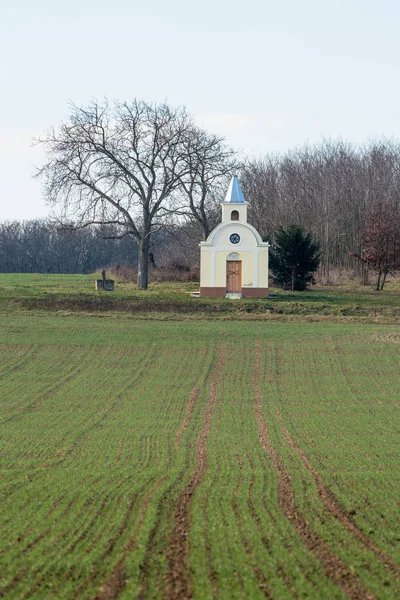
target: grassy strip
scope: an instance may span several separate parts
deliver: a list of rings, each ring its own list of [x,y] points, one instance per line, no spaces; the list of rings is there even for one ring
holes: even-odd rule
[[[309,522],[314,530],[329,546],[359,577],[361,582],[379,598],[395,598],[400,590],[392,559],[384,560],[370,528],[361,523],[353,511],[352,504],[356,499],[368,498],[375,508],[371,512],[377,517],[378,506],[394,518],[397,511],[393,503],[393,496],[387,496],[388,476],[381,478],[381,490],[377,489],[377,479],[371,480],[367,477],[361,478],[357,475],[358,465],[363,465],[363,471],[368,462],[360,449],[355,446],[358,429],[363,430],[364,448],[371,447],[380,427],[391,428],[383,410],[378,420],[373,418],[374,428],[369,432],[363,428],[363,413],[371,415],[370,408],[361,395],[355,397],[350,387],[338,375],[336,344],[345,348],[350,340],[344,339],[333,344],[327,338],[310,345],[300,343],[289,346],[267,346],[264,351],[262,383],[266,399],[264,410],[269,423],[274,446],[278,448],[287,469],[291,474],[296,503],[303,518]],[[303,462],[285,434],[286,426],[292,438],[314,466],[325,485],[339,500],[348,514],[353,515],[355,525],[360,529],[360,535],[356,535],[346,522],[324,505],[313,475]],[[352,338],[351,342],[342,358],[347,366],[365,349],[365,340],[357,352],[356,338]],[[380,527],[381,545],[393,555],[394,545],[389,549],[387,544],[393,534],[389,522],[387,527]],[[276,407],[282,416],[284,427],[277,416]],[[367,517],[368,511],[364,506],[360,513]],[[364,353],[365,368],[369,364]],[[371,378],[368,387],[376,384]],[[357,380],[355,376],[351,381],[353,386]],[[372,543],[364,543],[367,536]],[[313,460],[314,456],[319,461],[316,465]]]
[[[180,496],[174,513],[174,526],[167,551],[168,567],[166,599],[183,598],[190,598],[192,594],[192,582],[188,572],[188,558],[189,550],[187,536],[190,525],[189,515],[192,498],[203,479],[208,462],[206,444],[212,422],[218,387],[219,380],[225,357],[225,348],[222,346],[219,352],[210,386],[210,397],[204,415],[203,425],[196,444],[196,468],[187,485]]]
[[[257,444],[257,425],[254,413],[254,394],[252,388],[252,365],[255,353],[249,348],[238,348],[233,345],[227,348],[226,364],[222,373],[215,410],[215,415],[208,440],[208,468],[193,500],[191,516],[192,524],[189,534],[190,553],[189,560],[190,570],[193,575],[193,594],[195,598],[204,599],[212,597],[225,598],[291,598],[299,592],[314,598],[343,598],[342,594],[328,580],[318,564],[299,542],[290,524],[284,519],[276,501],[276,474],[271,464]]]
[[[158,489],[148,507],[148,513],[152,513],[154,504],[177,477],[182,468],[181,460],[170,462],[175,453],[173,441],[179,429],[190,392],[182,376],[193,370],[193,362],[199,363],[199,352],[173,355],[163,352],[131,349],[113,357],[105,350],[92,355],[86,370],[51,394],[29,414],[24,412],[6,425],[11,438],[19,431],[21,444],[8,447],[7,471],[13,473],[13,479],[4,491],[4,514],[9,515],[8,528],[2,528],[2,547],[7,546],[7,562],[2,569],[3,585],[10,597],[27,594],[42,596],[57,588],[57,597],[70,597],[76,589],[82,588],[82,597],[93,597],[93,591],[117,561],[133,530],[139,533],[134,562],[127,560],[126,575],[131,583],[138,585],[140,557],[146,546],[139,531],[140,527],[149,533],[154,525],[147,515],[139,516],[138,510],[155,482],[168,472],[168,481]],[[160,382],[154,381],[150,389],[148,377],[142,383],[143,370],[152,368],[158,373],[165,373]],[[52,349],[59,373],[64,371],[60,353]],[[102,372],[108,356],[113,365],[105,376]],[[16,534],[24,523],[29,523],[29,530],[23,535]],[[36,363],[32,362],[27,372],[35,373]],[[64,366],[69,368],[70,356],[66,353]],[[83,351],[76,347],[77,359]],[[175,376],[183,381],[178,387]],[[48,429],[49,417],[52,421],[52,429]],[[37,411],[38,421],[31,421]],[[35,434],[32,448],[32,426]],[[32,380],[30,390],[36,386]]]
[[[54,293],[43,298],[26,298],[14,301],[16,305],[28,310],[51,311],[82,312],[87,313],[118,312],[135,314],[168,313],[183,315],[221,316],[228,315],[242,316],[249,315],[257,315],[266,317],[287,316],[352,317],[379,317],[396,318],[400,317],[400,306],[395,306],[355,303],[341,304],[320,302],[314,298],[312,302],[298,301],[296,297],[289,299],[285,302],[280,301],[280,297],[267,299],[252,300],[244,299],[236,301],[196,298],[185,299],[175,298],[128,298],[63,296]]]
[[[260,444],[267,453],[276,471],[278,479],[278,503],[285,516],[293,526],[306,548],[320,561],[327,576],[334,583],[351,599],[356,600],[360,598],[373,599],[373,594],[364,588],[358,577],[329,547],[310,524],[302,515],[297,505],[290,473],[286,468],[281,456],[276,450],[271,441],[267,426],[263,416],[263,399],[259,381],[262,358],[261,347],[257,344],[254,374],[254,387],[256,398],[255,408],[259,431]]]
[[[287,318],[336,319],[360,319],[398,321],[400,314],[400,284],[392,283],[382,292],[378,293],[371,288],[358,286],[314,288],[306,292],[289,293],[278,289],[271,289],[269,299],[244,299],[237,301],[214,298],[192,298],[189,293],[197,287],[191,283],[155,283],[146,291],[140,291],[132,284],[118,284],[115,293],[101,293],[93,291],[95,276],[69,275],[0,274],[0,309],[8,314],[23,311],[42,313],[46,311],[69,313],[131,315],[136,318],[146,318],[215,319],[238,318],[283,319]]]
[[[396,433],[400,392],[398,376],[398,333],[396,327],[332,324],[226,322],[142,322],[123,317],[100,319],[81,316],[31,315],[16,312],[0,323],[0,355],[3,432],[1,461],[2,501],[0,560],[1,583],[8,598],[104,598],[108,596],[161,598],[169,587],[170,544],[179,502],[198,468],[197,442],[200,438],[209,399],[216,347],[226,346],[226,356],[215,393],[212,416],[201,446],[207,454],[206,466],[184,512],[185,553],[184,570],[195,599],[224,598],[343,598],[343,594],[325,573],[318,559],[308,550],[278,504],[278,473],[258,442],[258,427],[254,407],[253,370],[256,358],[254,342],[257,338],[264,349],[260,370],[260,388],[264,395],[263,410],[271,440],[291,478],[296,508],[310,527],[376,597],[387,599],[397,598],[396,580],[383,561],[324,507],[313,475],[285,434],[277,410],[294,444],[303,451],[327,487],[351,515],[357,528],[395,561],[398,557],[396,542]]]

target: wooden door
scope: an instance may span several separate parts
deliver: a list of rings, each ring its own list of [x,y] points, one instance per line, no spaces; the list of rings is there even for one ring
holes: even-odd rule
[[[241,293],[241,261],[227,261],[227,293]]]

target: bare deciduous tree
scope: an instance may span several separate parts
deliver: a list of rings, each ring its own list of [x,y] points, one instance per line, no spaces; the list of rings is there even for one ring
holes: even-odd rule
[[[47,152],[48,161],[37,173],[36,177],[43,177],[46,197],[50,205],[61,207],[60,222],[74,222],[74,227],[86,227],[93,224],[105,224],[117,226],[119,230],[117,237],[131,236],[135,239],[138,249],[138,287],[144,289],[148,288],[148,262],[150,235],[162,225],[169,214],[168,205],[188,171],[187,151],[188,143],[193,137],[194,124],[183,108],[173,108],[166,104],[155,104],[134,100],[131,104],[118,102],[111,106],[105,101],[101,103],[94,101],[87,107],[72,106],[69,120],[56,129],[52,129],[38,143],[43,144]]]
[[[368,211],[365,218],[365,223],[362,235],[362,245],[361,254],[353,252],[349,254],[360,262],[367,265],[370,269],[378,274],[376,290],[382,290],[385,284],[386,278],[389,273],[394,273],[400,269],[400,214],[399,207],[392,202],[383,202],[372,207]]]
[[[224,144],[224,138],[208,133],[202,129],[196,128],[190,137],[187,152],[187,174],[182,178],[183,204],[181,209],[182,213],[198,224],[201,230],[203,239],[207,238],[211,230],[216,223],[217,209],[218,204],[224,196],[231,175],[238,167],[235,151]]]
[[[248,161],[241,175],[243,191],[250,204],[249,218],[262,235],[271,237],[279,228],[294,223],[307,229],[320,244],[323,256],[321,263],[321,272],[329,282],[331,268],[352,268],[352,262],[349,256],[349,250],[354,250],[360,255],[365,214],[381,202],[391,202],[395,206],[400,207],[400,147],[398,143],[385,139],[368,143],[362,147],[355,147],[342,141],[325,141],[314,146],[306,146],[281,154],[270,154],[261,159]]]

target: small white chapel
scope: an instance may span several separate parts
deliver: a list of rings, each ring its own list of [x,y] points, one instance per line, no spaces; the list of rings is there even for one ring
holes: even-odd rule
[[[269,244],[263,241],[256,229],[247,222],[247,212],[248,204],[245,200],[237,176],[232,177],[225,199],[221,204],[222,212],[222,222],[211,232],[206,241],[200,242],[200,296],[241,298],[242,297],[263,298],[268,296],[268,252]]]

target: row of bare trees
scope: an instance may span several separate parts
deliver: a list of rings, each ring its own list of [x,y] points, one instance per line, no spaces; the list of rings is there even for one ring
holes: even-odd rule
[[[249,161],[242,172],[241,182],[246,198],[250,203],[250,220],[264,236],[272,236],[278,228],[296,224],[311,232],[320,245],[322,252],[321,268],[327,276],[332,267],[350,268],[355,266],[354,254],[363,255],[363,232],[367,221],[373,219],[375,214],[387,214],[389,219],[397,218],[400,211],[400,144],[389,140],[369,142],[360,148],[341,141],[327,141],[311,147],[307,145],[293,151],[281,154],[268,154],[263,159]]]
[[[17,273],[23,272],[32,273],[92,273],[103,268],[114,268],[119,265],[130,267],[130,272],[135,270],[137,263],[137,248],[128,236],[119,238],[118,227],[111,225],[94,225],[84,228],[73,229],[59,228],[55,223],[43,220],[16,221],[0,223],[0,272]],[[149,265],[154,269],[160,269],[169,272],[176,270],[188,271],[190,267],[199,266],[198,245],[193,242],[201,239],[201,234],[197,224],[189,224],[169,229],[162,229],[152,235],[149,256]]]
[[[44,145],[48,160],[36,174],[43,182],[45,198],[54,209],[53,218],[64,232],[93,228],[96,236],[100,228],[107,240],[131,240],[131,264],[137,260],[139,288],[147,288],[149,256],[161,238],[159,232],[168,230],[170,243],[175,239],[181,241],[183,255],[201,239],[205,239],[219,218],[218,203],[223,197],[232,172],[239,172],[245,196],[250,204],[250,220],[263,236],[271,238],[278,229],[294,224],[311,233],[322,249],[322,271],[329,277],[331,267],[354,267],[356,256],[363,257],[364,229],[370,215],[388,212],[398,217],[400,202],[400,144],[387,140],[375,142],[359,147],[340,141],[328,141],[279,154],[266,154],[262,159],[239,161],[237,153],[227,145],[222,137],[211,134],[198,127],[184,108],[139,101],[109,103],[105,100],[82,107],[71,105],[69,118],[57,128],[50,129],[38,143]]]
[[[95,225],[109,225],[118,228],[114,236],[121,239],[128,236],[134,240],[138,255],[138,288],[148,287],[148,261],[152,235],[164,227],[190,219],[195,220],[205,237],[209,232],[209,217],[213,207],[213,191],[218,189],[221,181],[226,179],[236,167],[235,152],[225,145],[223,138],[208,133],[197,127],[184,108],[174,108],[166,104],[157,104],[134,100],[131,104],[116,102],[111,105],[106,101],[100,102],[94,101],[86,107],[71,106],[70,118],[56,129],[52,128],[39,143],[45,147],[48,161],[36,175],[43,179],[46,198],[50,204],[57,207],[61,226],[73,228],[83,228]]]
[[[44,220],[31,220],[22,222],[18,221],[0,223],[0,272],[57,273],[89,273],[105,266],[136,263],[137,255],[130,240],[126,238],[119,240],[109,239],[113,233],[112,226],[95,226],[77,230],[64,230]]]

